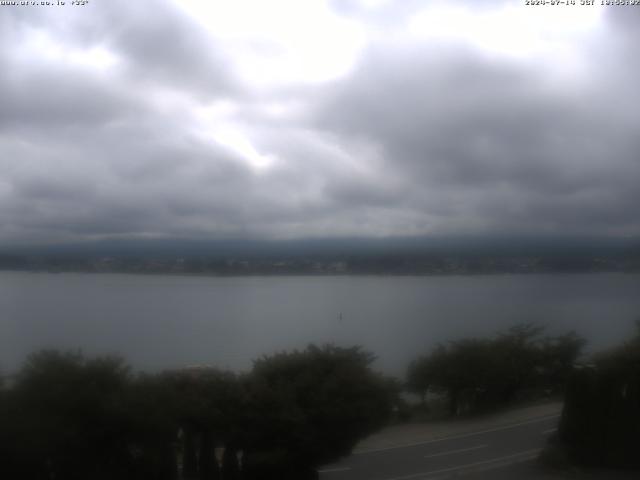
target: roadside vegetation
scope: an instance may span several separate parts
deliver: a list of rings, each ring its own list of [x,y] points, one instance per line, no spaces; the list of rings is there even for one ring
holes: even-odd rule
[[[279,353],[255,359],[251,372],[239,374],[210,367],[193,367],[153,374],[133,372],[122,359],[110,357],[88,358],[79,353],[48,350],[31,354],[15,377],[0,379],[0,457],[4,476],[28,480],[108,480],[112,479],[167,480],[263,479],[300,480],[317,478],[317,468],[349,454],[357,442],[392,421],[425,418],[425,413],[441,407],[445,416],[474,415],[525,401],[564,397],[565,406],[557,435],[544,455],[548,463],[581,464],[604,466],[640,467],[640,323],[635,337],[624,345],[596,356],[587,365],[582,354],[585,341],[574,332],[549,337],[538,325],[522,324],[489,338],[467,338],[440,345],[409,364],[404,388],[420,397],[419,405],[411,409],[401,398],[402,383],[373,371],[374,356],[358,347],[308,346],[305,350]]]
[[[541,456],[544,465],[563,468],[590,467],[640,469],[640,332],[640,320],[634,336],[618,347],[587,357],[583,355],[584,340],[573,331],[559,336],[546,336],[542,328],[529,324],[518,325],[491,338],[468,338],[440,345],[412,362],[407,370],[406,389],[419,396],[421,404],[412,410],[408,409],[405,418],[434,418],[477,414],[517,403],[552,397],[563,399],[564,406],[557,432]]]
[[[372,355],[357,348],[320,347],[310,346],[304,350],[265,356],[256,361],[250,374],[242,375],[210,368],[194,368],[151,375],[145,374],[134,375],[122,360],[115,358],[87,358],[77,353],[42,351],[29,357],[16,377],[0,388],[0,455],[3,477],[28,480],[187,479],[315,479],[317,466],[348,454],[357,441],[382,426],[390,416],[397,392],[397,384],[371,370]]]
[[[635,336],[618,347],[596,355],[590,363],[575,369],[569,379],[565,397],[565,405],[557,436],[544,454],[548,462],[566,466],[574,464],[601,467],[610,467],[640,469],[640,321],[638,321]]]
[[[420,410],[427,411],[445,402],[447,416],[477,413],[506,406],[516,401],[530,400],[562,394],[574,364],[581,355],[586,341],[574,332],[555,337],[544,335],[544,329],[531,324],[521,324],[491,338],[468,338],[439,345],[429,353],[416,359],[409,365],[406,381],[407,389],[421,398]]]

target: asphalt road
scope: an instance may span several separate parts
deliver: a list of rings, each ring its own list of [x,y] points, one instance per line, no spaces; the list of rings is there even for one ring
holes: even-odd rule
[[[430,480],[454,477],[462,477],[466,480],[487,479],[526,479],[542,478],[535,464],[535,459],[556,427],[559,415],[554,414],[533,418],[507,425],[415,443],[410,445],[384,448],[357,453],[336,464],[326,466],[319,470],[321,480]]]

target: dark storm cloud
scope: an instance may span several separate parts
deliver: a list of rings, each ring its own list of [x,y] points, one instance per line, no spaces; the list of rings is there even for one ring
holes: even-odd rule
[[[543,59],[528,60],[493,54],[469,43],[413,37],[404,31],[408,21],[425,6],[424,2],[384,2],[372,7],[356,1],[330,2],[334,11],[371,28],[366,47],[346,76],[328,82],[252,87],[234,66],[247,49],[257,57],[275,55],[270,42],[244,41],[240,50],[198,23],[170,1],[129,2],[119,1],[93,2],[89,9],[4,9],[0,21],[0,239],[2,243],[133,236],[208,237],[232,236],[283,237],[519,232],[640,234],[634,206],[639,203],[640,147],[637,79],[640,65],[632,53],[639,37],[631,16],[606,12],[604,36],[590,38],[579,50],[584,65],[568,75],[559,74]],[[485,2],[481,8],[493,8],[500,2]]]
[[[14,79],[0,77],[0,101],[2,105],[0,112],[0,126],[9,129],[26,126],[38,128],[47,125],[58,126],[78,124],[83,125],[89,124],[98,125],[115,118],[139,113],[138,101],[125,91],[119,91],[110,84],[97,79],[93,76],[61,69],[50,68],[45,70],[27,69],[20,72]]]
[[[217,97],[236,89],[228,72],[229,67],[223,55],[217,51],[216,46],[205,34],[202,29],[173,6],[163,2],[154,3],[152,12],[149,4],[142,2],[135,7],[120,5],[119,8],[128,11],[126,17],[111,34],[107,35],[107,43],[114,47],[115,51],[127,58],[133,75],[152,81],[164,81],[178,88],[189,87],[196,90],[201,97]]]
[[[2,32],[0,87],[0,192],[1,236],[5,241],[26,240],[32,241],[67,240],[105,235],[174,234],[197,230],[228,229],[238,216],[235,192],[244,187],[252,173],[225,150],[215,145],[205,145],[189,132],[189,121],[180,110],[156,104],[167,89],[176,95],[191,98],[215,97],[236,89],[229,80],[226,66],[202,31],[168,2],[139,2],[96,2],[94,11],[49,11],[49,16],[40,9],[3,9]],[[118,63],[106,71],[83,64],[95,58],[92,48]]]
[[[572,83],[550,82],[545,66],[494,59],[467,48],[432,48],[424,44],[397,48],[376,48],[366,55],[354,74],[331,91],[320,105],[316,118],[317,126],[348,138],[356,136],[368,139],[383,148],[386,164],[381,171],[406,180],[402,189],[406,204],[412,204],[426,217],[439,216],[444,198],[448,201],[446,227],[463,232],[476,230],[480,224],[486,228],[531,232],[543,230],[550,233],[639,233],[640,224],[634,214],[640,173],[639,116],[632,104],[622,105],[619,100],[635,96],[628,87],[596,69],[592,74],[599,79],[594,85],[582,86],[583,79],[577,78]],[[370,185],[371,196],[378,194],[378,187]],[[606,81],[615,82],[616,88],[612,93]],[[366,197],[359,186],[356,190],[359,197]]]
[[[120,129],[117,133],[91,137],[82,141],[79,147],[81,152],[91,152],[92,158],[83,164],[83,159],[63,159],[76,169],[71,172],[42,175],[29,171],[14,179],[13,196],[23,208],[11,218],[14,224],[23,224],[27,227],[45,226],[61,237],[79,235],[124,234],[128,233],[165,235],[211,228],[213,222],[222,230],[230,227],[240,215],[241,204],[236,193],[240,186],[246,186],[251,174],[248,170],[223,151],[194,141],[181,143],[178,139],[146,135],[138,129],[128,134]]]

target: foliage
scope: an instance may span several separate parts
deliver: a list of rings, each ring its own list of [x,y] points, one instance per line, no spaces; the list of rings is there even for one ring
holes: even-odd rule
[[[559,437],[572,460],[589,465],[640,468],[640,453],[637,440],[640,436],[640,323],[639,321],[636,334],[631,340],[616,348],[596,356],[593,363],[575,371],[571,376],[559,429]]]
[[[11,442],[8,471],[14,474],[14,478],[47,478],[52,477],[69,479],[92,478],[99,479],[126,472],[128,454],[123,440],[126,436],[127,427],[122,400],[129,378],[128,368],[117,358],[105,358],[86,360],[78,353],[61,353],[53,351],[43,351],[29,357],[23,367],[5,401],[6,426]]]
[[[575,362],[579,358],[586,343],[584,339],[574,332],[570,332],[557,337],[548,337],[544,339],[541,345],[541,373],[544,380],[549,387],[556,390],[560,390],[565,386],[567,381],[573,370]]]
[[[306,468],[334,460],[349,453],[359,439],[380,427],[389,418],[395,394],[394,386],[386,379],[371,371],[370,365],[375,357],[357,348],[343,348],[328,346],[321,348],[310,346],[305,350],[264,357],[255,362],[250,383],[252,399],[250,425],[256,425],[251,443],[260,453],[271,452],[276,456],[286,451],[289,457],[286,463]],[[297,479],[303,474],[299,470]]]
[[[84,479],[176,479],[180,467],[184,478],[216,479],[222,472],[224,479],[237,479],[240,466],[237,453],[243,450],[244,479],[279,478],[302,479],[315,473],[315,466],[348,453],[358,439],[380,426],[390,413],[395,391],[392,383],[370,370],[373,356],[357,348],[320,347],[310,346],[305,350],[278,354],[257,360],[251,374],[242,376],[208,367],[185,369],[155,374],[133,375],[122,360],[109,357],[87,359],[81,353],[49,351],[38,352],[28,358],[10,388],[0,385],[0,456],[3,460],[3,476],[28,480],[58,478],[67,480]],[[215,447],[225,445],[221,473],[214,454]]]
[[[430,354],[420,357],[410,364],[407,374],[407,389],[424,397],[428,391],[443,392],[449,400],[449,414],[454,415],[463,412],[489,408],[512,401],[527,388],[534,388],[561,391],[573,365],[580,354],[585,342],[573,332],[559,337],[542,337],[543,329],[530,323],[513,327],[491,339],[474,338],[464,339],[437,346]]]

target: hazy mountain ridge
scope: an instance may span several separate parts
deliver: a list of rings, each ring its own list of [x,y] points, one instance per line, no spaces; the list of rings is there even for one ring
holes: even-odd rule
[[[183,240],[179,239],[108,241],[36,246],[6,247],[0,250],[0,269],[9,270],[208,274],[231,275],[256,274],[380,274],[517,273],[568,272],[640,272],[640,240],[635,238],[568,238],[497,237],[467,238],[456,237],[408,238],[355,238],[269,241],[259,240]]]

